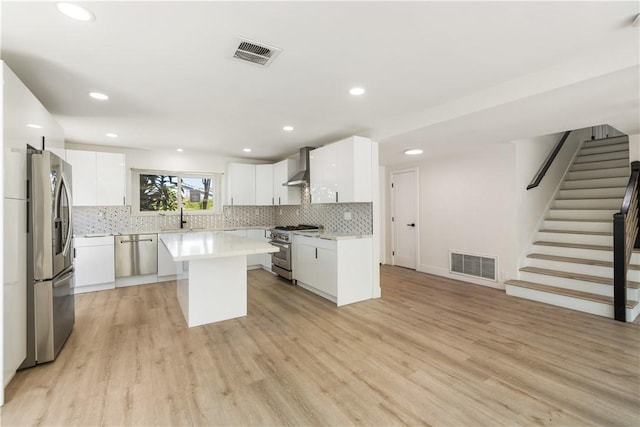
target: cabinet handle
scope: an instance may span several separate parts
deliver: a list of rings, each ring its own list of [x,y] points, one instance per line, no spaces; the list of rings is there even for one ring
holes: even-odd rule
[[[123,206],[127,205],[126,204],[125,196],[123,196]]]
[[[340,202],[339,201],[338,191],[337,193],[336,191],[336,203]]]
[[[312,203],[312,194],[310,194],[310,203]]]
[[[315,257],[317,260],[318,256],[318,250],[319,249],[315,248]]]
[[[272,197],[272,205],[275,205],[274,197]]]
[[[233,197],[231,197],[231,204],[233,207]]]
[[[279,205],[281,205],[281,197],[280,196],[278,197]]]

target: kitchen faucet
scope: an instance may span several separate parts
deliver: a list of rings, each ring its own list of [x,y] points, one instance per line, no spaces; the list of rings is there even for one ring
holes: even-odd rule
[[[187,223],[186,219],[184,219],[183,214],[183,209],[181,206],[180,211],[180,228],[183,229],[185,224]]]

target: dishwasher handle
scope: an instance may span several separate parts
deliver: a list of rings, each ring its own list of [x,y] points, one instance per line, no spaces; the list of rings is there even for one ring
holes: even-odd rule
[[[135,243],[149,241],[147,242],[152,242],[155,240],[150,238],[149,239],[131,240],[120,240],[119,242],[120,244],[127,243]]]

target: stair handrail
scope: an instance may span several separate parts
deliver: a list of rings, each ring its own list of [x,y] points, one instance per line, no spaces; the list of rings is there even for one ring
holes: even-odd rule
[[[568,137],[571,133],[571,130],[565,132],[554,148],[549,154],[526,189],[529,190],[534,188],[538,186],[545,175],[558,154],[563,146]]]
[[[640,227],[640,207],[639,203],[640,179],[640,161],[635,161],[631,163],[631,174],[619,212],[613,215],[613,256],[614,276],[613,280],[614,284],[614,318],[619,321],[626,322],[626,293],[627,271],[631,256],[637,240]]]

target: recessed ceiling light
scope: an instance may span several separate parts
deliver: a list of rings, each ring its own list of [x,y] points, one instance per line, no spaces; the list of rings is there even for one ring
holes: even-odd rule
[[[244,148],[243,151],[248,153],[249,152],[253,151],[252,150],[251,148]]]
[[[26,128],[27,127],[35,129],[41,129],[42,127],[42,126],[37,124],[31,123],[27,124],[26,123]]]
[[[64,2],[60,2],[56,4],[57,9],[63,14],[73,19],[80,21],[86,22],[95,20],[95,15],[88,10],[80,6],[70,3]]]
[[[360,87],[355,87],[351,89],[350,88],[349,93],[352,95],[357,96],[361,95],[365,93],[365,89],[364,89]]]
[[[285,131],[290,132],[294,130],[294,127],[289,125],[286,125],[285,127],[284,125],[282,129]]]
[[[183,152],[183,149],[181,148],[177,148],[176,151],[179,152]]]
[[[108,100],[109,98],[109,96],[103,93],[97,92],[90,92],[89,95],[90,96],[95,99],[102,100]]]
[[[113,138],[117,138],[119,135],[115,133],[106,133],[105,135],[108,137]]]
[[[409,149],[404,151],[404,154],[409,155],[418,155],[423,153],[423,150],[421,149]]]

